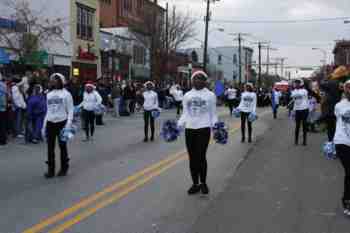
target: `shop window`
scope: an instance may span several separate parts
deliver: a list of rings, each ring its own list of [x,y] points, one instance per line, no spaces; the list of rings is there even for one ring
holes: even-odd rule
[[[95,10],[92,9],[87,7],[80,4],[78,4],[77,7],[77,34],[78,38],[86,40],[94,40],[94,30],[95,14]]]

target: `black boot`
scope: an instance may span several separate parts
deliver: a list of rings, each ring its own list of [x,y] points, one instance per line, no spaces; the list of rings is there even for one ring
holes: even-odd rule
[[[66,176],[69,169],[69,159],[68,159],[64,161],[62,161],[61,165],[61,169],[57,175],[59,177],[61,177]]]
[[[44,174],[45,178],[49,179],[54,177],[55,175],[55,164],[51,162],[49,163],[50,162],[46,162],[48,166],[48,172]]]
[[[298,137],[298,136],[295,136],[295,145],[298,145],[298,140],[299,142]]]
[[[303,146],[306,146],[307,144],[307,135],[305,132],[303,135]]]

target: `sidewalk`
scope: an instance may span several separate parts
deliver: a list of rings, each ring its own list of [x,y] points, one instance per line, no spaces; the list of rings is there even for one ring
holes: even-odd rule
[[[330,161],[325,159],[321,151],[321,146],[327,136],[320,134],[310,134],[307,147],[293,145],[293,123],[286,119],[278,119],[272,127],[256,144],[228,183],[225,189],[202,216],[195,223],[190,233],[329,233],[350,233],[350,219],[343,216],[340,199],[343,191],[343,168],[338,160]]]

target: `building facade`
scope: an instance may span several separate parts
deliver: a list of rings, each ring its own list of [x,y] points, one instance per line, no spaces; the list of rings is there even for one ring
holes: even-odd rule
[[[333,49],[335,65],[338,66],[344,65],[346,66],[350,66],[350,41],[348,40],[344,40],[342,41],[338,41],[335,46],[334,51]]]

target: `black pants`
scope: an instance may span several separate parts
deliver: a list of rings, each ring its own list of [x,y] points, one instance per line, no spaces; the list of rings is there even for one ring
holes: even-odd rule
[[[233,110],[236,106],[235,107],[236,103],[236,100],[234,99],[228,99],[227,102],[229,108],[230,114],[231,116],[233,111]]]
[[[186,129],[185,134],[186,141],[186,145],[189,156],[189,162],[191,175],[193,184],[199,184],[199,178],[201,183],[205,184],[207,176],[207,162],[206,155],[210,139],[210,132],[211,134],[210,128],[204,128],[200,129]]]
[[[68,157],[67,145],[66,142],[61,141],[60,138],[60,134],[61,130],[65,127],[66,123],[66,121],[62,121],[64,122],[53,123],[51,122],[47,122],[46,130],[47,135],[48,153],[48,159],[47,163],[49,167],[50,170],[54,171],[55,169],[55,149],[56,141],[58,140],[60,150],[61,166],[64,169],[68,167],[69,158]]]
[[[343,203],[344,205],[344,201],[350,201],[350,155],[350,147],[346,145],[336,145],[336,151],[337,155],[341,162],[344,168],[345,172],[344,185]]]
[[[295,144],[298,144],[299,138],[299,133],[301,125],[302,125],[303,129],[303,143],[306,144],[307,139],[307,135],[308,127],[307,120],[309,112],[308,110],[299,110],[295,111],[295,119],[296,123],[295,134]]]
[[[103,114],[99,115],[95,115],[96,121],[96,125],[104,125],[103,120]]]
[[[248,129],[248,137],[250,141],[252,137],[252,122],[248,121],[248,117],[250,113],[242,112],[241,113],[241,129],[242,137],[242,141],[245,140],[245,133],[246,123],[247,121]]]
[[[177,110],[177,115],[181,115],[180,114],[182,107],[182,101],[176,101],[175,103]]]
[[[155,125],[155,121],[152,115],[152,112],[150,111],[144,111],[144,130],[145,138],[148,138],[148,129],[150,124],[151,132],[151,138],[154,138]]]
[[[328,139],[329,141],[333,141],[336,129],[336,118],[335,116],[331,116],[326,118],[327,130]]]
[[[86,134],[86,137],[89,138],[89,136],[93,136],[94,135],[95,127],[95,115],[94,111],[91,111],[83,110],[84,125],[84,129]]]
[[[275,105],[273,109],[273,118],[276,119],[277,117],[279,105]]]
[[[0,145],[2,145],[6,144],[7,140],[7,116],[6,112],[1,112],[0,110]]]

